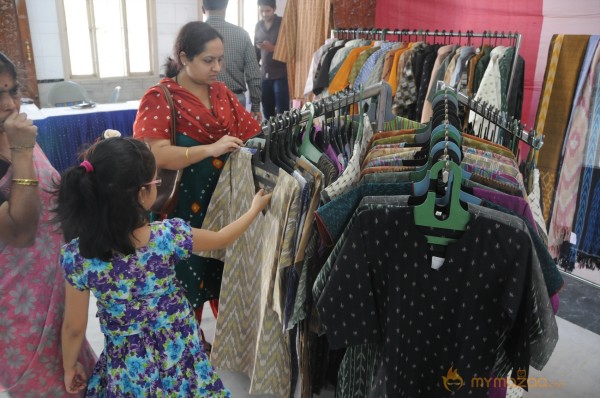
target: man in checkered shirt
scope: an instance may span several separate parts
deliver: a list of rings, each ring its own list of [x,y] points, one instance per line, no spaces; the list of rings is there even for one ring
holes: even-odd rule
[[[259,65],[256,58],[255,50],[249,35],[244,29],[225,21],[225,16],[228,0],[203,0],[203,11],[207,16],[206,23],[216,29],[223,36],[225,69],[218,75],[218,80],[224,82],[227,87],[236,94],[242,105],[246,106],[246,98],[245,93],[248,88],[250,93],[251,112],[258,121],[262,120],[262,115],[260,111],[261,97],[261,78]]]

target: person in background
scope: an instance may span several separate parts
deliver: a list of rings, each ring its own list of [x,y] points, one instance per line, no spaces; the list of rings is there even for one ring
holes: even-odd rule
[[[207,16],[206,22],[221,34],[225,50],[225,56],[224,61],[225,67],[219,75],[218,80],[223,82],[234,93],[245,108],[247,104],[245,93],[248,87],[252,114],[258,121],[263,119],[260,111],[261,91],[261,83],[260,70],[253,51],[253,46],[249,34],[242,28],[225,21],[225,17],[228,0],[203,0],[203,11]]]
[[[134,137],[147,142],[156,158],[158,167],[174,170],[184,168],[178,193],[178,204],[174,213],[167,216],[182,218],[197,228],[201,227],[210,201],[228,154],[242,145],[244,141],[261,132],[260,124],[240,103],[235,94],[217,79],[224,62],[224,48],[221,36],[214,28],[203,22],[195,21],[188,23],[181,28],[174,46],[174,58],[168,60],[166,67],[166,77],[160,81],[168,88],[175,105],[176,118],[176,146],[170,144],[171,112],[161,89],[157,87],[150,88],[142,98],[133,128]],[[209,300],[216,318],[218,309],[216,301],[219,297],[223,266],[222,262],[214,259],[191,255],[176,264],[177,276],[186,291],[186,296],[196,310],[196,317],[200,323],[204,303]]]
[[[54,205],[50,191],[54,181],[60,178],[36,142],[37,128],[25,113],[20,113],[20,82],[15,65],[0,51],[0,364],[0,397],[73,397],[64,388],[64,375],[60,351],[60,330],[63,317],[64,287],[62,272],[58,261],[60,248],[63,241],[60,232],[52,223],[50,210]],[[82,371],[90,374],[97,359],[85,340],[78,360]]]
[[[262,84],[262,96],[261,98],[264,116],[267,119],[290,109],[290,103],[286,64],[273,59],[273,54],[281,25],[282,18],[275,14],[276,8],[276,0],[258,0],[259,13],[262,19],[256,24],[254,41],[256,48],[256,56],[260,64]]]
[[[60,260],[65,272],[66,284],[65,318],[62,329],[62,345],[65,387],[72,394],[87,388],[86,397],[229,397],[230,393],[215,373],[202,346],[192,308],[175,277],[174,265],[195,251],[224,249],[240,237],[270,201],[271,195],[260,190],[254,197],[249,210],[238,219],[217,232],[193,228],[182,219],[170,219],[149,223],[149,210],[157,197],[156,161],[147,144],[135,139],[115,137],[102,140],[90,147],[80,165],[72,167],[64,173],[58,191],[57,219],[62,223],[66,243],[62,248]],[[90,290],[97,299],[98,315],[105,340],[105,346],[94,372],[89,379],[77,360],[86,331]]]

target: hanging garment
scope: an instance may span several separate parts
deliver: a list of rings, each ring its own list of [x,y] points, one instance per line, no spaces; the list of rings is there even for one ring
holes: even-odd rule
[[[360,170],[360,165],[365,156],[367,145],[373,134],[371,124],[368,116],[365,114],[363,115],[362,128],[356,133],[361,135],[360,141],[355,144],[352,156],[347,167],[335,182],[324,188],[321,193],[322,202],[327,202],[345,192],[358,182]]]
[[[273,56],[275,60],[287,63],[288,81],[290,98],[303,98],[303,91],[312,59],[312,55],[330,35],[330,15],[331,5],[330,0],[288,0],[282,18],[282,24],[277,43]]]
[[[537,314],[530,328],[529,335],[532,342],[532,361],[537,369],[542,369],[547,362],[556,344],[558,337],[558,330],[548,298],[562,285],[562,280],[554,262],[547,254],[546,246],[537,243],[535,231],[517,218],[506,214],[504,209],[502,212],[469,204],[469,211],[476,216],[485,216],[499,222],[528,232],[536,248],[532,251],[533,279],[532,291],[535,301],[532,306]],[[374,354],[366,355],[372,351],[378,351],[375,345],[363,344],[365,345],[349,347],[347,351],[339,371],[339,379],[342,384],[337,387],[339,391],[343,391],[342,396],[368,396],[363,391],[365,387],[369,391],[369,381],[365,384],[364,375],[370,375],[369,369],[373,369],[375,364],[382,361],[370,362],[367,358],[377,358]],[[332,268],[333,264],[344,244],[348,233],[358,215],[364,210],[378,208],[382,206],[406,206],[408,196],[370,196],[362,199],[356,210],[340,235],[335,235],[331,238],[337,242],[328,259],[321,269],[313,288],[313,294],[317,300],[323,291]],[[497,369],[507,366],[508,357],[501,355],[495,364]],[[335,225],[338,217],[328,217],[321,221],[328,225]],[[552,288],[551,284],[557,276],[560,280],[560,285]],[[544,289],[544,283],[548,288]]]
[[[539,135],[544,135],[544,144],[537,154],[537,165],[540,171],[541,193],[542,207],[546,226],[549,222],[551,210],[553,205],[556,179],[562,146],[571,109],[572,102],[583,58],[585,54],[590,35],[554,35],[551,42],[549,52],[549,61],[546,68],[542,90],[542,96],[538,108],[535,127]]]
[[[574,267],[575,260],[588,269],[599,269],[600,259],[600,225],[599,221],[600,211],[600,169],[598,165],[600,161],[600,118],[600,70],[596,70],[593,106],[591,112],[590,137],[586,146],[586,151],[582,171],[579,193],[579,199],[576,214],[574,230],[577,241],[576,245],[571,245],[569,254],[565,260],[560,259],[566,269]]]
[[[299,198],[298,182],[281,169],[268,211],[263,215],[259,215],[245,234],[226,250],[204,253],[208,256],[224,261],[222,292],[211,358],[211,362],[216,368],[243,372],[250,377],[250,394],[272,394],[278,397],[289,398],[291,374],[289,350],[280,318],[274,308],[276,299],[273,294],[281,263],[291,264],[292,258],[281,257],[294,242],[292,234],[296,227],[289,222],[288,216],[295,200]],[[203,228],[217,230],[235,220],[245,212],[252,200],[255,190],[253,180],[250,153],[234,152],[226,163],[204,221]],[[260,169],[255,169],[255,173],[260,173]]]
[[[592,36],[588,50],[590,56],[586,56],[587,61],[582,68],[582,73],[585,77],[580,96],[575,98],[571,119],[569,123],[570,127],[567,133],[563,147],[562,168],[561,166],[552,216],[548,230],[549,234],[548,238],[550,254],[557,258],[563,241],[569,241],[578,197],[574,193],[578,189],[585,148],[590,131],[590,108],[592,101],[593,81],[600,57],[600,47],[597,46],[600,36]]]
[[[325,42],[313,55],[306,82],[304,90],[304,96],[307,97],[312,93],[313,89],[313,84],[316,78],[318,67],[322,58],[322,56],[326,53],[328,49],[332,47],[338,40],[334,38],[328,38]]]
[[[474,98],[482,103],[486,102],[488,106],[492,106],[495,110],[501,110],[502,104],[502,97],[506,95],[502,92],[502,78],[500,74],[500,62],[508,48],[503,46],[498,46],[493,49],[490,54],[490,61],[479,86],[477,93]],[[483,126],[488,123],[485,118],[480,116],[475,112],[471,110],[469,118],[469,123],[471,123],[475,135],[479,136],[483,136]],[[493,125],[488,127],[492,130],[488,133],[492,137],[492,141],[496,141],[497,132],[497,128]]]
[[[431,256],[424,235],[413,224],[414,217],[411,209],[388,209],[364,212],[359,215],[333,268],[326,287],[317,304],[329,341],[333,348],[368,342],[382,342],[382,361],[376,377],[374,395],[436,397],[445,396],[441,376],[430,371],[437,368],[444,375],[453,365],[466,381],[474,377],[488,377],[492,372],[495,361],[497,344],[506,332],[513,344],[504,346],[512,360],[513,367],[527,372],[529,365],[529,345],[527,335],[529,320],[522,312],[529,301],[530,265],[528,241],[523,232],[480,217],[473,218],[458,241],[446,249],[444,265],[438,269],[431,268]],[[487,397],[488,391],[474,388],[468,384],[462,388],[476,396]],[[518,245],[507,244],[509,237],[523,243]],[[380,323],[376,314],[384,311]],[[347,310],[342,313],[338,310],[341,304]],[[427,352],[438,352],[437,356],[427,355]],[[352,259],[350,264],[345,264],[344,258]],[[356,282],[348,285],[348,278]],[[493,229],[495,238],[490,238]],[[402,346],[397,341],[406,341]]]

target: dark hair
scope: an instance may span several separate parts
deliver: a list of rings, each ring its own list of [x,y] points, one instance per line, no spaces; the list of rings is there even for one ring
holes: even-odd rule
[[[260,6],[268,6],[274,9],[276,8],[276,1],[274,0],[258,0],[257,5]]]
[[[203,0],[203,6],[205,10],[222,10],[227,8],[228,4],[228,0]]]
[[[19,70],[11,60],[2,52],[0,52],[0,74],[9,74],[16,84],[16,88],[15,92],[19,97],[24,86],[24,81],[21,77]]]
[[[86,258],[98,258],[104,261],[109,261],[115,252],[131,254],[136,251],[131,239],[131,232],[148,222],[148,213],[137,200],[140,188],[153,179],[156,171],[155,159],[149,148],[144,142],[130,138],[115,137],[99,141],[91,146],[83,156],[94,168],[89,171],[82,166],[74,166],[63,172],[59,186],[55,220],[60,223],[66,242],[79,237],[79,246],[81,255]]]
[[[190,61],[197,55],[205,51],[206,43],[218,38],[222,41],[222,36],[216,30],[206,23],[198,21],[192,21],[184,25],[180,30],[174,45],[173,52],[174,58],[169,57],[165,65],[166,69],[166,76],[171,78],[177,75],[183,66],[180,59],[180,52],[184,52]]]

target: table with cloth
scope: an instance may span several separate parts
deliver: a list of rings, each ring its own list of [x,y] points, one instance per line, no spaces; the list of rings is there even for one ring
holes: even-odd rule
[[[122,103],[98,104],[92,108],[76,109],[69,107],[45,108],[39,109],[33,104],[22,104],[21,111],[26,113],[38,128],[38,134],[37,141],[56,170],[61,172],[69,167],[78,163],[78,156],[81,150],[98,139],[107,128],[117,130],[124,136],[131,136],[136,113],[139,105],[139,101],[130,101]]]

